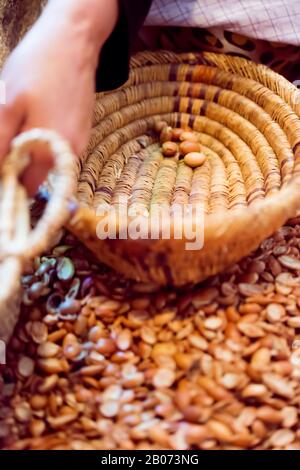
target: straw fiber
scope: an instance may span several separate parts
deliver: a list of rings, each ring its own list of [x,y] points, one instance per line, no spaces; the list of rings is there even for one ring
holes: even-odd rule
[[[285,79],[265,67],[239,58],[208,53],[179,55],[163,51],[157,53],[143,52],[133,58],[130,78],[124,87],[111,93],[97,96],[94,113],[94,122],[89,145],[78,166],[78,190],[79,208],[68,226],[95,254],[97,258],[130,277],[147,282],[179,285],[200,281],[218,272],[258,247],[261,241],[269,236],[299,209],[300,151],[299,91]],[[186,250],[187,236],[176,240],[172,228],[170,239],[99,239],[99,224],[105,215],[96,211],[105,204],[109,207],[126,207],[130,221],[133,214],[151,215],[156,204],[163,205],[171,215],[175,205],[191,205],[201,207],[206,215],[195,222],[195,229],[204,231],[204,248],[196,250]],[[158,151],[158,138],[153,132],[154,123],[159,119],[165,120],[173,127],[190,127],[196,132],[207,159],[204,165],[193,170],[180,161],[163,158]],[[124,220],[119,220],[119,231],[123,226]]]

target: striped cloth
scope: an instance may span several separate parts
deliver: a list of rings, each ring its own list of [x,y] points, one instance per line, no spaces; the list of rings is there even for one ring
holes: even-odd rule
[[[244,35],[250,38],[275,42],[293,45],[300,45],[300,0],[154,0],[150,12],[146,21],[146,25],[157,26],[184,26],[204,28],[218,28]]]

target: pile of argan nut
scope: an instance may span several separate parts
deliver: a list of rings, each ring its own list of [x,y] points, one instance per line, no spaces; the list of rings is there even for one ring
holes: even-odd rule
[[[177,128],[173,128],[164,121],[156,121],[154,128],[155,132],[159,135],[162,148],[162,154],[166,157],[176,158],[178,160],[183,158],[186,165],[192,168],[196,168],[202,165],[206,161],[206,156],[203,152],[197,134],[190,129]]]
[[[55,248],[36,260],[23,279],[24,292],[20,320],[7,351],[7,365],[2,367],[0,377],[0,449],[103,450],[168,449],[172,450],[267,449],[300,450],[300,218],[291,221],[263,243],[257,251],[222,273],[199,285],[180,288],[159,288],[153,284],[128,281],[94,260],[94,256],[71,235],[67,234]]]

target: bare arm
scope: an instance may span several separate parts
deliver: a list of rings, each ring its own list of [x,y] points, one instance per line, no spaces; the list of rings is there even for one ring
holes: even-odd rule
[[[3,70],[1,78],[6,83],[7,103],[0,106],[0,161],[9,150],[10,140],[21,131],[36,127],[43,127],[56,130],[69,140],[74,150],[78,154],[82,151],[87,142],[90,129],[95,87],[95,76],[99,55],[103,45],[113,30],[118,18],[118,0],[50,0],[42,15],[20,44],[10,56]],[[32,155],[32,165],[25,178],[25,183],[31,193],[35,191],[48,172],[52,164],[50,156],[40,151]]]

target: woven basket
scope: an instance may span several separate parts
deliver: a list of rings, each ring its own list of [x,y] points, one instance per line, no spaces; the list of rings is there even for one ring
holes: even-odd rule
[[[244,59],[209,53],[177,55],[163,51],[158,53],[142,53],[133,58],[130,79],[124,87],[112,93],[98,96],[95,107],[93,128],[90,142],[78,169],[78,190],[79,208],[67,227],[95,253],[97,258],[129,277],[146,282],[179,285],[200,281],[220,271],[250,252],[295,214],[300,205],[300,147],[299,92],[293,85],[264,66],[257,65]],[[130,206],[151,212],[153,203],[164,204],[170,212],[175,204],[200,204],[204,209],[204,247],[198,251],[186,250],[186,239],[161,239],[98,239],[97,228],[102,216],[97,215],[97,209],[101,204],[118,205],[120,196]],[[208,159],[203,166],[193,170],[184,164],[157,157],[152,151],[159,148],[151,129],[158,117],[175,127],[190,126],[198,135]],[[199,222],[199,230],[203,229],[203,222]]]
[[[70,214],[70,201],[76,191],[75,159],[68,144],[52,131],[40,129],[34,129],[20,135],[12,141],[11,152],[1,168],[0,189],[0,321],[0,340],[8,341],[12,333],[19,314],[20,288],[20,277],[23,269],[27,263],[46,249],[58,230],[63,225]],[[51,175],[51,185],[52,196],[35,228],[31,230],[28,198],[25,190],[18,180],[29,162],[29,152],[36,144],[45,145],[54,156],[54,168]]]

